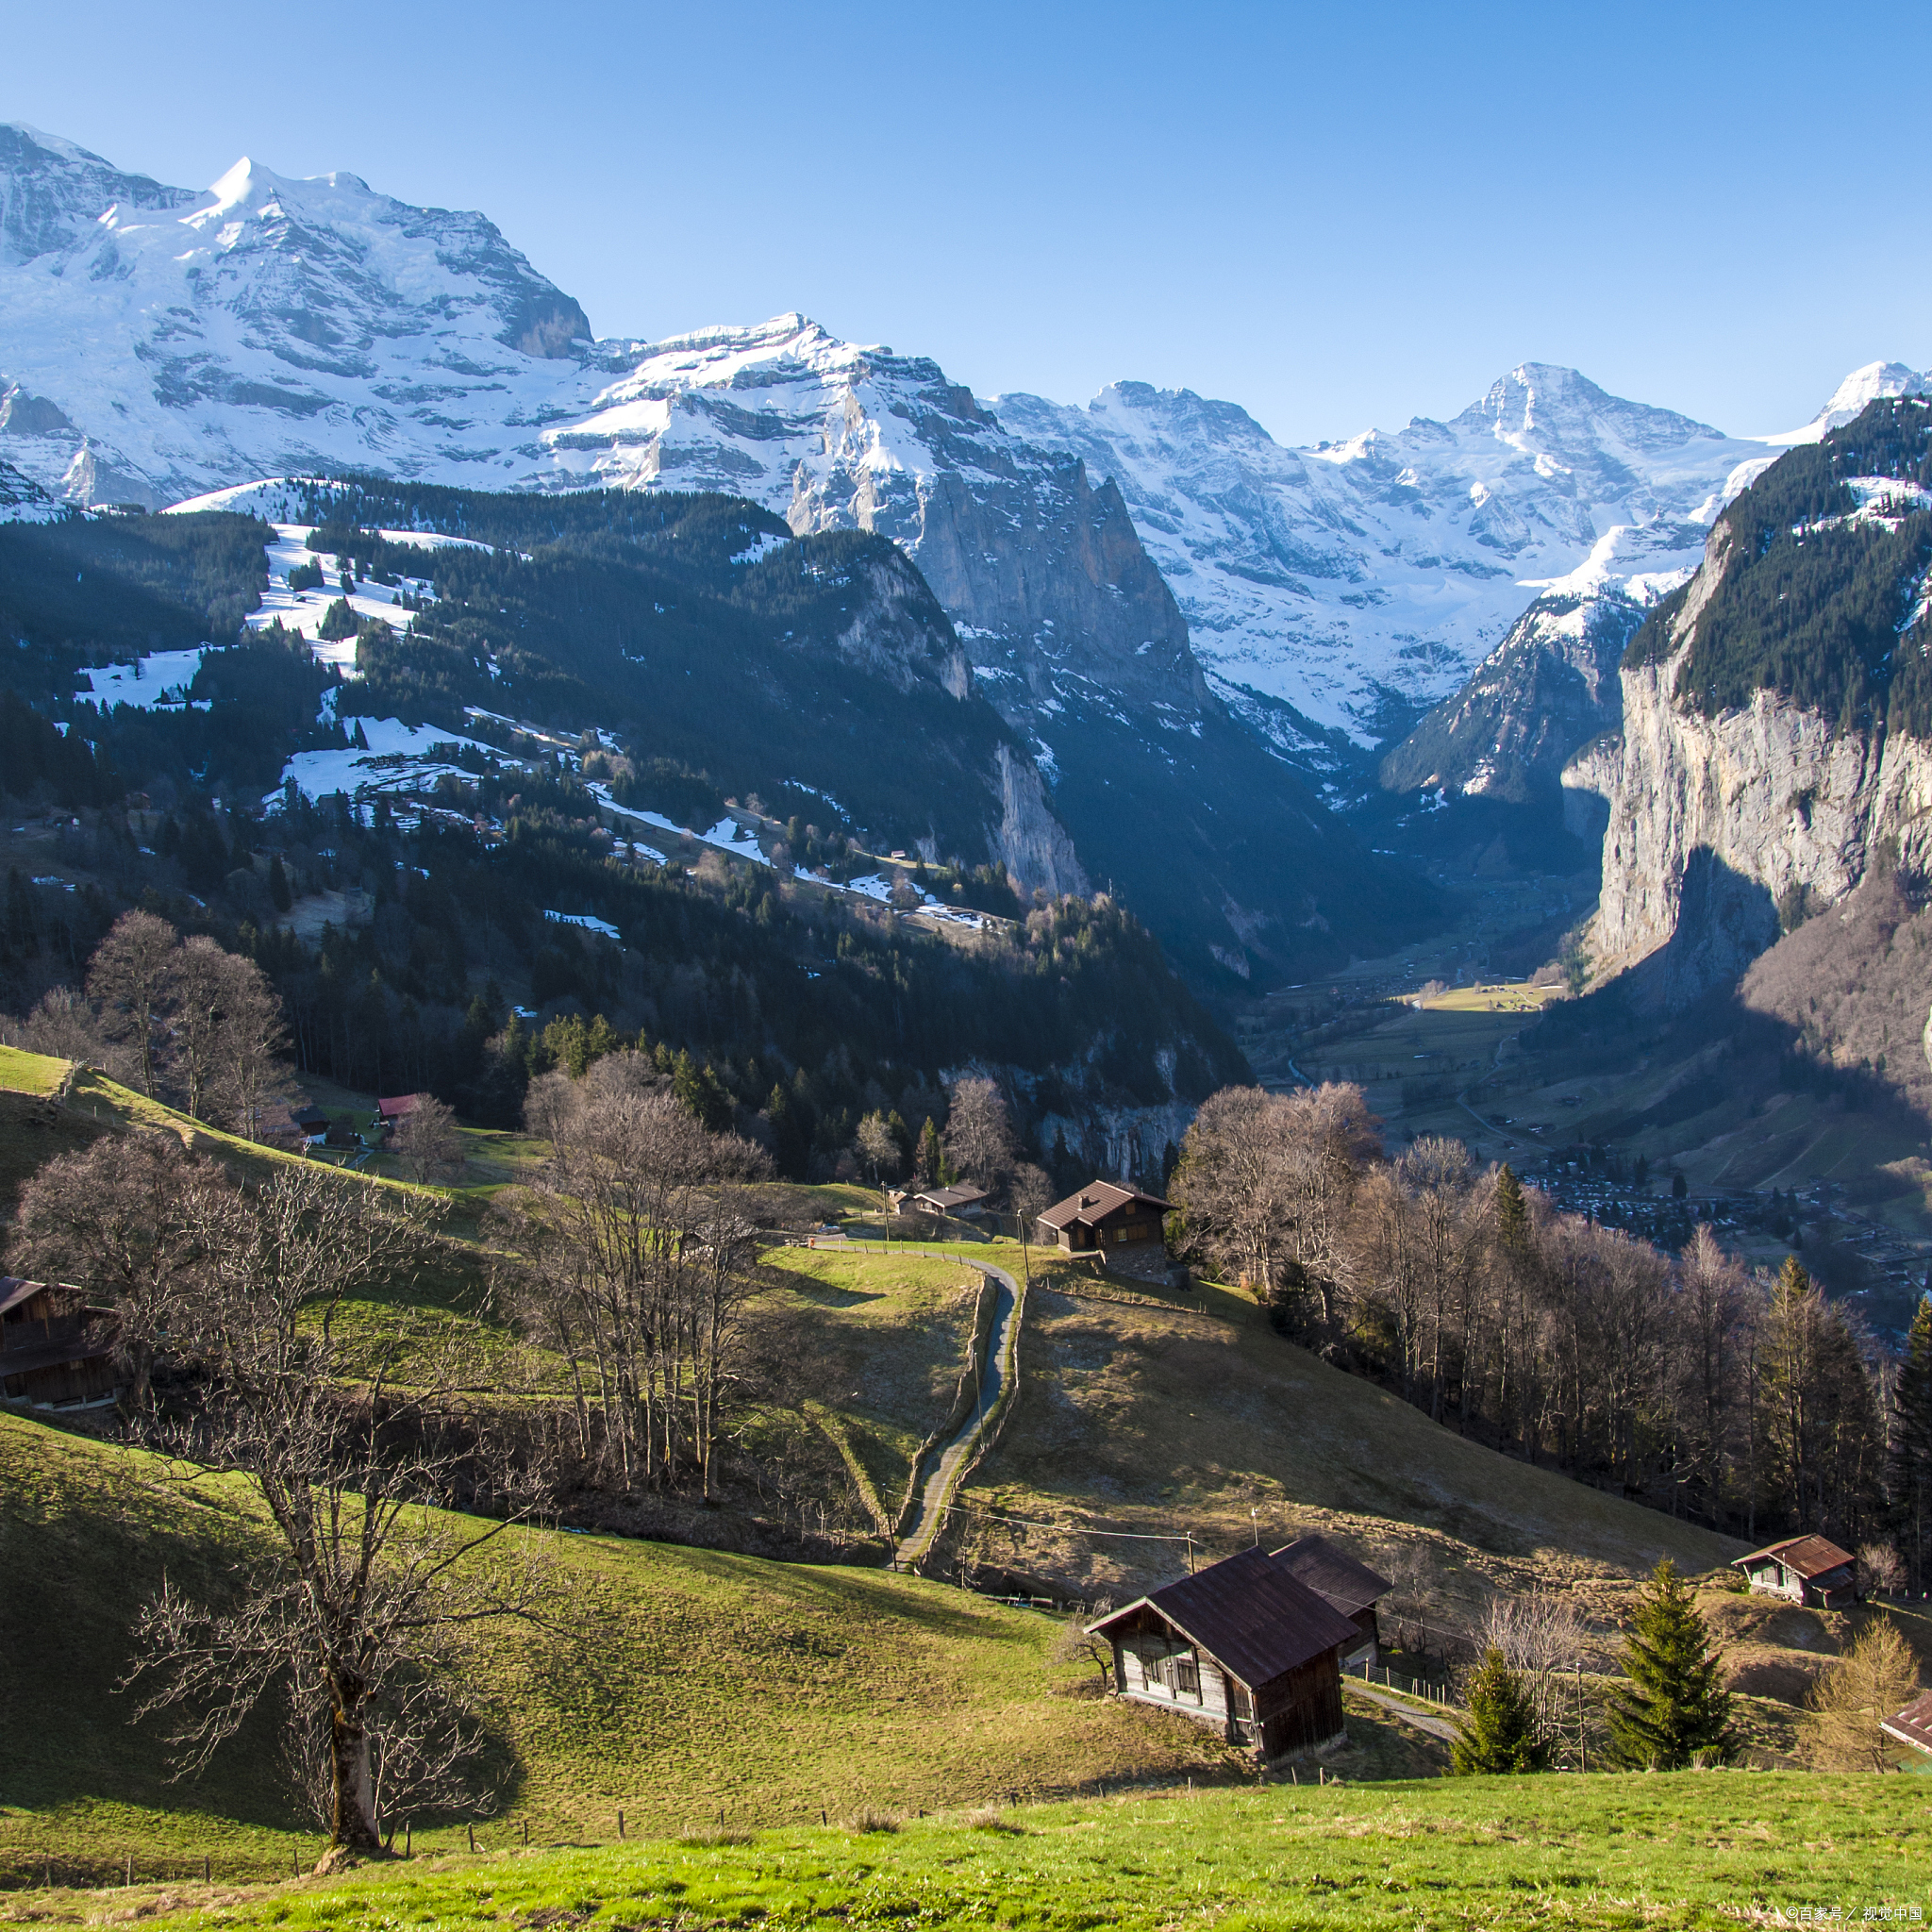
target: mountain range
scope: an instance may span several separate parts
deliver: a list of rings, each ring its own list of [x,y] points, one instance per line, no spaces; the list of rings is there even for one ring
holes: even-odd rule
[[[1018,735],[1094,884],[1116,880],[1201,970],[1268,978],[1329,951],[1391,944],[1433,916],[1433,906],[1325,810],[1369,784],[1382,745],[1381,784],[1555,801],[1555,774],[1582,742],[1617,723],[1613,659],[1648,608],[1690,576],[1721,508],[1789,446],[1820,437],[1875,396],[1917,393],[1926,378],[1898,363],[1857,371],[1805,429],[1752,440],[1607,393],[1571,369],[1524,362],[1456,417],[1298,449],[1281,446],[1238,405],[1124,381],[1081,408],[1019,393],[982,401],[927,358],[839,341],[801,315],[650,342],[594,337],[587,316],[480,215],[410,208],[347,174],[291,181],[245,159],[200,194],[124,172],[71,143],[15,125],[0,136],[0,514],[45,514],[51,500],[161,506],[259,477],[355,471],[483,490],[547,492],[598,486],[727,492],[777,514],[795,535],[858,527],[891,538],[918,566],[959,635],[977,684]]]

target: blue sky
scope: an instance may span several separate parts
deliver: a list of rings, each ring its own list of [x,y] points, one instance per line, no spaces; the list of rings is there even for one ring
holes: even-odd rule
[[[472,4],[20,5],[8,6],[0,113],[68,136],[123,166],[198,187],[244,153],[285,175],[345,168],[408,201],[481,208],[608,333],[657,336],[800,308],[841,335],[931,355],[982,395],[1021,389],[1077,401],[1121,376],[1235,399],[1285,441],[1310,441],[1458,410],[1517,360],[1570,362],[1610,390],[1750,434],[1804,421],[1847,369],[1878,357],[1932,361],[1920,165],[1924,9],[1790,6],[1028,5]]]

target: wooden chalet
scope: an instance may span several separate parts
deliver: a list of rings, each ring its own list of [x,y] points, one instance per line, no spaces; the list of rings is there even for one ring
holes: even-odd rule
[[[112,1401],[118,1392],[120,1379],[115,1356],[120,1324],[113,1309],[90,1307],[78,1290],[12,1277],[0,1277],[0,1396],[45,1407],[68,1407]]]
[[[1900,1711],[1881,1722],[1883,1733],[1924,1753],[1932,1756],[1932,1690],[1927,1690]]]
[[[894,1197],[895,1211],[904,1214],[970,1217],[978,1214],[989,1196],[988,1191],[974,1187],[970,1182],[904,1193]]]
[[[1112,1644],[1116,1694],[1187,1714],[1220,1730],[1229,1742],[1248,1745],[1264,1758],[1322,1747],[1345,1738],[1339,1660],[1343,1650],[1358,1643],[1357,1627],[1268,1554],[1256,1547],[1157,1591],[1087,1626]]]
[[[1856,1557],[1820,1535],[1809,1534],[1783,1541],[1737,1559],[1734,1566],[1744,1571],[1752,1592],[1773,1594],[1811,1607],[1848,1608],[1856,1602]]]
[[[1372,1670],[1378,1662],[1379,1638],[1376,1605],[1393,1585],[1324,1537],[1312,1533],[1273,1553],[1273,1559],[1355,1625],[1357,1641],[1342,1652],[1342,1668],[1359,1663]]]
[[[1164,1241],[1164,1219],[1172,1205],[1157,1196],[1097,1179],[1074,1194],[1042,1211],[1037,1222],[1039,1241],[1069,1253],[1088,1253],[1122,1245]]]

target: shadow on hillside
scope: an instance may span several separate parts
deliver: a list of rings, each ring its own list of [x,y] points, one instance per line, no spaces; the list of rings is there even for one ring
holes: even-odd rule
[[[98,1461],[103,1453],[40,1424],[28,1424],[0,1461],[0,1801],[42,1810],[86,1799],[193,1812],[275,1829],[314,1828],[285,1766],[281,1697],[272,1690],[198,1778],[170,1778],[167,1714],[138,1717],[139,1697],[149,1686],[123,1689],[138,1656],[135,1630],[140,1612],[165,1578],[195,1600],[220,1606],[245,1588],[254,1528],[242,1512],[224,1502],[165,1491],[134,1470]],[[474,1786],[492,1805],[508,1799],[519,1775],[508,1740],[485,1724]],[[414,1815],[417,1824],[452,1822],[466,1813],[433,1813],[425,1806]]]

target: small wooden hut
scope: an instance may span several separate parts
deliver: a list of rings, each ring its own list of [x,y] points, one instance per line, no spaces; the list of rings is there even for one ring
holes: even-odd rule
[[[0,1395],[43,1407],[71,1407],[113,1400],[120,1389],[115,1355],[120,1324],[114,1310],[89,1306],[79,1290],[13,1277],[0,1277]]]
[[[1744,1570],[1752,1592],[1773,1594],[1810,1607],[1849,1608],[1856,1601],[1856,1557],[1821,1535],[1809,1534],[1786,1540],[1737,1559],[1734,1566]]]
[[[1339,1657],[1358,1641],[1357,1627],[1268,1554],[1256,1547],[1157,1591],[1087,1626],[1112,1643],[1116,1694],[1181,1712],[1221,1730],[1228,1742],[1248,1745],[1264,1758],[1318,1748],[1345,1738]]]

